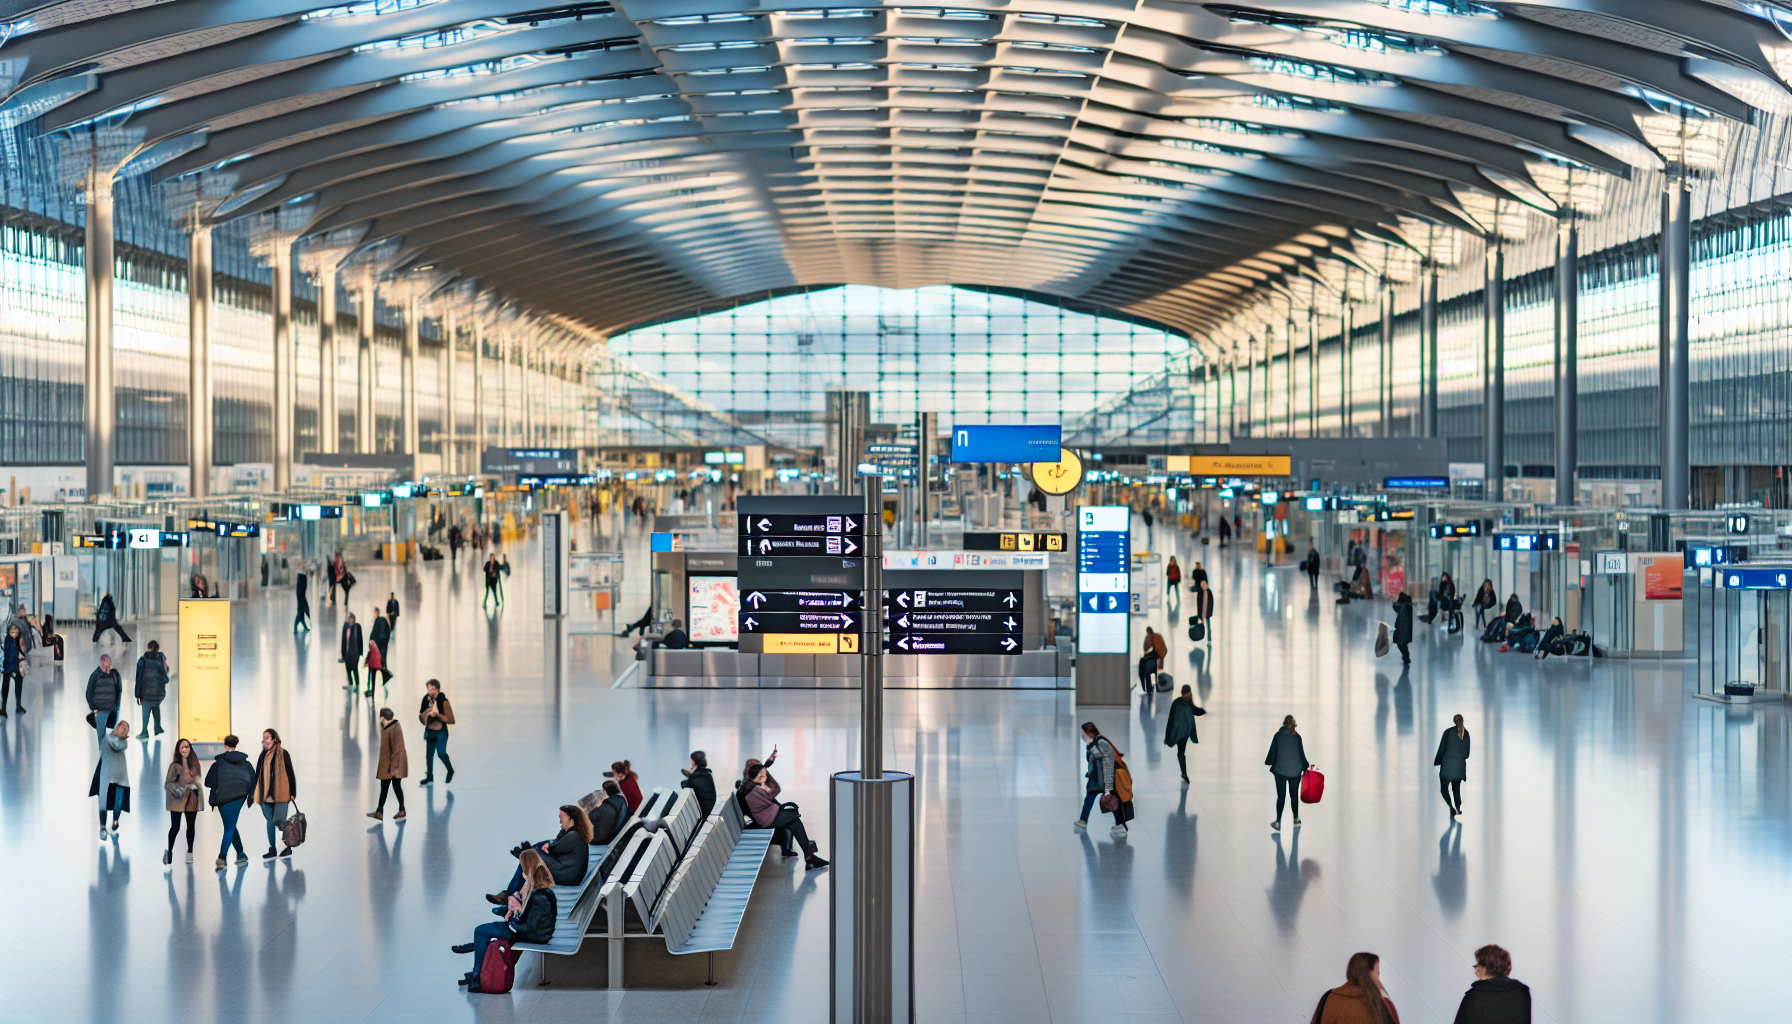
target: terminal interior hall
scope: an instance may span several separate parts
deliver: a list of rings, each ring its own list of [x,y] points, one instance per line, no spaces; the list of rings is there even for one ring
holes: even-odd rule
[[[0,0],[0,904],[0,1024],[385,1024],[583,1020],[629,1024],[1784,1024],[1792,897],[1792,0],[865,0]]]

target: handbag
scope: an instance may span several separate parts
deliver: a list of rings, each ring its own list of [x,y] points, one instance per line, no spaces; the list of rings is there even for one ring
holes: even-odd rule
[[[285,845],[289,848],[296,848],[305,842],[307,831],[307,819],[303,812],[299,810],[295,799],[293,803],[293,812],[282,825],[282,835]]]
[[[1118,797],[1115,793],[1109,792],[1104,794],[1100,797],[1099,804],[1100,808],[1103,812],[1112,813],[1118,810],[1120,802]]]
[[[187,784],[176,781],[169,781],[164,784],[165,792],[168,800],[184,802],[188,795]]]

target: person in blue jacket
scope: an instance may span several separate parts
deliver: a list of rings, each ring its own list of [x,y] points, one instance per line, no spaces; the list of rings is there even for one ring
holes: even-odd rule
[[[1299,814],[1299,788],[1302,774],[1311,766],[1304,753],[1304,744],[1298,732],[1294,716],[1286,715],[1281,729],[1274,736],[1265,762],[1270,768],[1276,784],[1276,817],[1271,828],[1280,832],[1285,802],[1293,804],[1293,825],[1301,825]]]

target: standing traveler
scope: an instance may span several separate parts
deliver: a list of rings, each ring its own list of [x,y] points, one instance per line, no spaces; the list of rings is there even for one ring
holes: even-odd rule
[[[1219,518],[1219,547],[1225,547],[1229,544],[1232,533],[1232,525],[1223,513]]]
[[[301,568],[295,578],[296,608],[294,628],[295,633],[302,627],[307,632],[311,631],[310,618],[310,608],[308,600],[308,574]]]
[[[262,733],[262,752],[257,761],[251,796],[252,802],[259,806],[264,816],[269,846],[263,860],[275,859],[277,847],[285,847],[278,852],[279,857],[291,857],[292,849],[277,840],[276,826],[284,825],[292,802],[296,797],[296,775],[289,755],[284,749],[278,733],[270,728]]]
[[[1274,736],[1265,762],[1270,768],[1276,784],[1276,817],[1271,828],[1280,832],[1285,802],[1293,804],[1293,825],[1301,825],[1299,814],[1299,792],[1301,776],[1311,766],[1304,753],[1304,744],[1298,732],[1294,716],[1286,715],[1282,726]]]
[[[342,562],[340,555],[336,558],[341,569],[339,583],[342,589],[342,603],[345,607],[351,604],[350,600],[352,589],[356,584],[357,580],[353,573]]]
[[[1142,653],[1137,668],[1140,684],[1146,695],[1150,696],[1154,694],[1155,677],[1160,667],[1167,656],[1167,645],[1162,636],[1146,625]]]
[[[240,740],[233,733],[223,739],[226,750],[215,759],[203,782],[209,791],[209,804],[219,809],[224,831],[215,867],[219,872],[227,867],[226,854],[231,847],[235,848],[237,865],[248,863],[238,829],[239,816],[255,785],[255,772],[246,755],[236,749]]]
[[[1402,590],[1394,601],[1395,617],[1391,640],[1401,653],[1403,664],[1411,664],[1409,645],[1412,639],[1414,605],[1408,593]]]
[[[502,605],[502,598],[499,588],[499,569],[497,560],[495,555],[489,555],[483,566],[484,584],[484,595],[482,599],[482,610],[491,601],[495,600],[498,605]]]
[[[112,596],[109,592],[104,594],[96,612],[96,625],[92,642],[97,643],[102,635],[108,630],[116,632],[122,643],[128,644],[132,642],[131,638],[124,632],[117,619],[116,606]]]
[[[1086,797],[1078,820],[1074,823],[1076,827],[1086,828],[1090,812],[1100,798],[1108,794],[1120,796],[1117,790],[1119,755],[1109,740],[1103,736],[1093,722],[1085,722],[1080,728],[1085,741],[1086,777]],[[1123,834],[1127,829],[1122,819],[1123,813],[1122,806],[1114,810],[1115,822],[1112,833]]]
[[[89,795],[99,797],[99,829],[101,843],[118,835],[120,814],[130,810],[130,780],[125,754],[130,736],[129,721],[120,721],[102,740],[102,756],[96,770]],[[105,815],[109,809],[112,815],[111,828],[109,834]]]
[[[591,845],[607,845],[615,839],[629,815],[625,798],[621,795],[620,788],[613,780],[604,780],[601,788],[606,797],[588,814],[592,825]]]
[[[1477,979],[1461,999],[1453,1024],[1532,1024],[1531,995],[1528,986],[1509,977],[1512,965],[1510,954],[1500,946],[1490,944],[1475,950],[1475,975]]]
[[[1461,814],[1461,783],[1466,780],[1466,762],[1470,755],[1470,736],[1464,725],[1464,717],[1458,714],[1453,717],[1454,725],[1443,733],[1433,764],[1439,768],[1440,790],[1453,818]]]
[[[1201,561],[1196,561],[1191,571],[1189,576],[1191,587],[1197,584],[1204,584],[1211,587],[1209,576]]]
[[[1321,568],[1321,559],[1315,547],[1310,547],[1306,560],[1304,568],[1309,578],[1310,588],[1316,591]]]
[[[1490,579],[1486,579],[1477,591],[1472,607],[1476,614],[1476,628],[1484,628],[1487,624],[1487,613],[1498,604],[1497,594]]]
[[[0,659],[3,675],[0,679],[0,718],[6,717],[5,705],[9,691],[16,694],[17,711],[22,714],[27,710],[22,705],[23,691],[23,678],[29,667],[23,632],[17,622],[8,624],[3,642],[3,654]]]
[[[548,868],[555,885],[578,885],[583,881],[590,865],[589,847],[592,842],[592,824],[583,809],[576,805],[561,805],[558,811],[559,829],[554,839],[535,843],[525,843],[512,850],[512,855],[520,858],[525,851],[532,850],[538,853]],[[500,891],[486,895],[487,902],[503,907],[512,895],[522,890],[526,881],[520,863],[508,885]]]
[[[1214,610],[1214,597],[1204,577],[1196,580],[1192,597],[1194,604],[1194,617],[1201,621],[1207,641],[1211,643],[1213,632],[1211,621]]]
[[[424,730],[426,745],[426,770],[420,784],[433,784],[433,771],[435,759],[439,754],[446,772],[444,783],[451,783],[456,771],[448,754],[449,727],[456,723],[451,703],[442,692],[439,680],[431,679],[426,682],[426,693],[420,705],[419,718]]]
[[[341,654],[340,660],[344,663],[348,682],[344,688],[352,691],[360,688],[359,663],[364,650],[363,630],[351,612],[346,615],[346,620],[343,627],[340,646]]]
[[[10,634],[11,628],[17,625],[19,632],[21,652],[28,656],[37,645],[37,639],[32,624],[32,619],[24,605],[19,605],[14,612],[7,620],[4,626],[0,626],[0,635]]]
[[[1358,952],[1348,962],[1346,983],[1325,993],[1315,1010],[1312,1019],[1313,1024],[1399,1024],[1399,1015],[1381,984],[1379,973],[1379,957],[1374,953]]]
[[[484,960],[487,944],[491,941],[545,943],[553,937],[557,914],[557,904],[553,889],[553,877],[538,851],[529,848],[520,855],[520,866],[525,882],[519,893],[508,899],[503,920],[479,925],[474,929],[474,941],[450,947],[455,954],[474,953],[475,969],[465,974],[459,983],[472,992],[479,992],[479,969]]]
[[[390,708],[381,708],[379,712],[381,731],[376,776],[381,782],[379,802],[375,810],[366,816],[384,821],[383,809],[389,792],[396,792],[398,809],[393,820],[404,820],[406,816],[402,783],[408,772],[408,757],[400,727]]]
[[[397,619],[400,613],[400,605],[395,595],[395,592],[389,592],[388,599],[385,606],[385,611],[389,627],[395,629]]]
[[[1170,605],[1174,608],[1179,608],[1180,600],[1180,585],[1182,573],[1174,555],[1170,555],[1165,573],[1167,595]]]
[[[691,768],[683,771],[684,778],[680,787],[692,790],[698,801],[702,818],[708,819],[716,802],[716,789],[713,775],[707,764],[707,757],[705,751],[693,751],[690,755]]]
[[[91,711],[90,720],[100,739],[100,751],[103,765],[108,756],[104,738],[117,723],[119,709],[122,702],[122,682],[119,672],[114,668],[110,655],[102,655],[98,666],[90,675],[85,694],[86,702]]]
[[[389,667],[389,649],[391,634],[391,624],[376,608],[376,615],[368,635],[370,647],[378,650],[378,665],[369,664],[369,670],[365,690],[366,696],[371,697],[374,683],[373,673],[377,671],[383,674],[382,687],[383,697],[392,677]]]
[[[643,797],[638,781],[638,774],[632,769],[630,760],[612,762],[611,771],[603,773],[605,778],[613,778],[617,783],[622,794],[625,798],[629,813],[633,814],[641,804]]]
[[[143,707],[143,729],[138,738],[146,740],[149,736],[149,720],[152,716],[155,721],[155,734],[159,736],[163,733],[160,708],[166,697],[169,675],[165,656],[159,649],[159,641],[151,640],[146,644],[147,650],[137,663],[134,693],[137,703]]]
[[[192,864],[197,813],[200,809],[200,763],[188,739],[182,738],[177,741],[175,752],[164,778],[165,808],[170,814],[170,827],[163,859],[164,866],[171,864],[175,840],[180,833],[183,815],[186,827],[186,863]]]
[[[773,842],[783,841],[782,852],[785,858],[795,857],[800,850],[804,857],[806,870],[813,870],[828,866],[829,862],[818,855],[818,846],[808,836],[798,806],[793,803],[779,803],[776,796],[765,785],[768,770],[761,764],[753,777],[743,786],[741,796],[754,827],[774,829]],[[797,850],[791,850],[790,841],[793,837],[797,845]]]
[[[1191,742],[1198,743],[1195,718],[1206,714],[1205,710],[1194,703],[1191,686],[1185,683],[1181,688],[1181,693],[1171,705],[1164,741],[1165,745],[1176,747],[1182,782],[1186,785],[1189,781],[1186,759],[1186,745]]]

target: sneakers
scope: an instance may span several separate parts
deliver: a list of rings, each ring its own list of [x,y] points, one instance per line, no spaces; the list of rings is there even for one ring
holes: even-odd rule
[[[102,845],[109,839],[109,832],[106,826],[101,825],[99,829],[99,841]]]
[[[290,859],[294,850],[289,846],[284,846],[279,855],[282,858]]]
[[[262,857],[263,861],[270,861],[276,858],[278,854],[275,848],[270,847]]]
[[[1271,824],[1272,830],[1277,832],[1281,831],[1281,823],[1279,819],[1275,821]]]
[[[228,865],[227,861],[223,856],[219,856],[215,862],[215,869],[220,872],[225,871]]]
[[[1301,820],[1296,816],[1293,820],[1293,825],[1297,826],[1301,825]]]
[[[811,856],[806,859],[805,865],[807,870],[815,870],[827,867],[830,862],[818,856]]]
[[[165,850],[163,855],[162,862],[165,865],[172,865],[172,850]]]
[[[377,821],[383,821],[384,817],[381,811],[376,810],[372,812],[368,812],[366,816]]]
[[[1111,838],[1119,839],[1127,836],[1130,832],[1125,825],[1117,824],[1110,829],[1110,834]]]
[[[190,864],[194,863],[194,855],[192,851],[188,850],[185,855],[185,863],[190,865]]]
[[[394,816],[394,820],[402,820],[407,817],[406,810],[400,809]]]
[[[243,865],[249,863],[249,859],[246,853],[239,853],[236,859],[236,864]]]
[[[1087,826],[1086,820],[1082,819],[1078,819],[1073,823],[1074,827],[1081,828],[1086,828]]]

